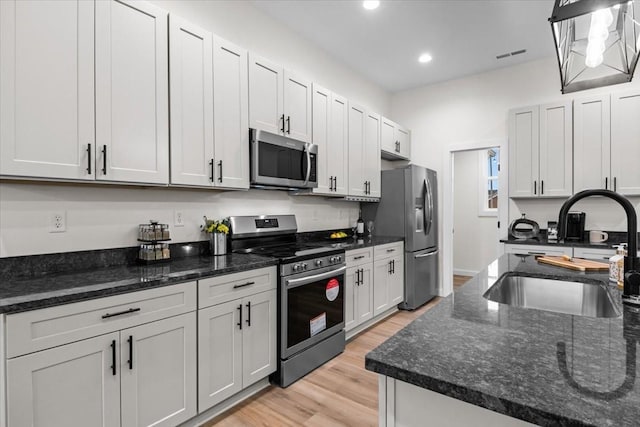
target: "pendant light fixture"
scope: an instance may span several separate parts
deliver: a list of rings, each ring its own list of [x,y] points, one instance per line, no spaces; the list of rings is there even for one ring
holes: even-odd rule
[[[552,29],[561,77],[562,94],[598,87],[628,82],[632,80],[639,56],[640,48],[640,0],[556,0],[550,21]]]

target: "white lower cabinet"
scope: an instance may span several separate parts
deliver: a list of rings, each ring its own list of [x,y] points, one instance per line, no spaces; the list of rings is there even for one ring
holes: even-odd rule
[[[543,245],[537,246],[532,245],[510,244],[505,244],[505,253],[517,254],[526,255],[539,255],[560,256],[564,255],[573,256],[573,247],[553,246],[547,246]]]
[[[373,315],[376,316],[395,306],[404,300],[404,270],[403,249],[403,242],[378,246],[374,249],[375,254],[374,269],[373,298]]]
[[[10,426],[38,426],[57,427],[88,426],[174,426],[196,415],[196,339],[195,312],[185,314],[11,359],[7,361],[8,419]]]
[[[205,297],[201,292],[200,302],[214,305],[198,310],[198,364],[199,378],[198,393],[199,411],[201,412],[219,403],[269,375],[276,370],[277,320],[277,298],[275,276],[275,267],[240,273],[200,281],[200,289],[210,289],[215,293],[217,286],[226,291],[217,293],[217,299]],[[268,286],[269,290],[256,293],[252,288],[263,289],[265,285],[257,278],[269,278]],[[233,293],[237,293],[236,298],[229,300]]]
[[[367,248],[361,250],[349,251],[346,255],[347,260],[345,306],[345,330],[348,331],[363,323],[373,318],[373,277],[372,248]]]

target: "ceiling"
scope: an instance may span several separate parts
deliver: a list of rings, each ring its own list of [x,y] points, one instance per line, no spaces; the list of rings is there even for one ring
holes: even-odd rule
[[[554,55],[554,44],[548,19],[553,9],[554,0],[425,0],[421,1],[382,0],[379,8],[373,11],[365,10],[359,0],[254,0],[252,4],[303,37],[330,53],[342,62],[390,92],[396,92],[525,62]],[[422,52],[429,52],[434,59],[429,63],[423,65],[416,60]],[[526,48],[526,53],[497,60],[496,56]]]

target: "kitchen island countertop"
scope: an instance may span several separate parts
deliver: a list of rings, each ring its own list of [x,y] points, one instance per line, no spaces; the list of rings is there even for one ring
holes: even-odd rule
[[[538,263],[533,256],[503,255],[459,289],[366,356],[365,366],[369,370],[503,414],[541,425],[637,426],[640,419],[640,371],[637,348],[640,341],[640,313],[622,305],[619,290],[607,282],[608,274],[576,272]],[[489,301],[483,297],[484,292],[506,272],[516,272],[523,275],[578,281],[583,278],[601,282],[610,293],[621,316],[614,318],[592,318],[510,306]]]

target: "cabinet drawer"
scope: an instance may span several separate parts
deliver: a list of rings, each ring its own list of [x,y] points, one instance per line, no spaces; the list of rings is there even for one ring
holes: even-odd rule
[[[564,255],[573,256],[573,247],[555,246],[534,246],[515,244],[505,244],[505,253],[520,254],[560,256]]]
[[[351,267],[365,263],[372,262],[373,258],[373,248],[363,248],[354,250],[346,251],[345,258],[347,267]]]
[[[7,356],[10,358],[122,329],[176,315],[182,314],[196,309],[196,282],[188,282],[175,285],[101,298],[15,314],[8,315],[6,319],[7,337]]]
[[[374,259],[377,260],[394,256],[402,254],[404,246],[402,242],[388,243],[390,244],[379,245],[374,247]]]
[[[260,292],[271,290],[276,288],[277,273],[276,266],[252,270],[204,279],[198,281],[199,295],[198,307],[202,308],[226,302]]]

